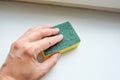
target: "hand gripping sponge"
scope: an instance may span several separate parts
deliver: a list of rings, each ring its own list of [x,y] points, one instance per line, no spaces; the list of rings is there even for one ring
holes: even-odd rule
[[[80,41],[80,39],[76,32],[75,31],[72,26],[69,22],[65,22],[63,23],[52,27],[55,28],[59,28],[59,30],[60,30],[58,34],[62,34],[64,37],[62,41],[58,43],[53,46],[52,46],[46,50],[42,52],[41,56],[44,56],[42,58],[38,58],[39,61],[44,59],[44,60],[48,58],[52,55],[56,53],[57,52],[61,53],[61,54],[69,51],[75,48],[79,45]]]

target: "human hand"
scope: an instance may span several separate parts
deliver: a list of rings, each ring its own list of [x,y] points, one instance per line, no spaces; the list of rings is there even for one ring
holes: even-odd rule
[[[51,46],[59,42],[63,39],[63,35],[57,35],[56,34],[59,32],[59,29],[54,29],[49,26],[45,26],[41,27],[35,27],[30,29],[26,32],[16,41],[12,44],[11,49],[7,58],[5,62],[0,70],[0,80],[38,80],[42,78],[45,74],[51,70],[51,69],[56,63],[60,54],[55,54],[48,59],[42,63],[39,63],[37,59],[38,54],[43,51],[50,47]],[[50,35],[55,35],[57,36],[48,37],[48,36],[52,36]]]

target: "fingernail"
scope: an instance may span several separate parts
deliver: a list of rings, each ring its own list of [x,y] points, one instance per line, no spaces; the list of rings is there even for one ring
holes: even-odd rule
[[[63,38],[64,37],[61,33],[59,36]]]
[[[59,31],[59,28],[55,28],[56,31]]]
[[[60,53],[56,53],[58,54],[58,58],[62,57],[61,56],[61,54]]]
[[[61,57],[61,54],[59,53],[54,54],[56,55],[58,59]]]

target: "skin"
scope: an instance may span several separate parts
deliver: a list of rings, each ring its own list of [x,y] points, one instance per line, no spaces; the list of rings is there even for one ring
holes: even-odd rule
[[[35,27],[30,29],[26,32],[17,40],[12,44],[11,49],[7,58],[5,62],[1,68],[0,71],[0,80],[38,80],[40,79],[46,74],[54,67],[57,62],[57,61],[60,56],[60,54],[58,53],[55,54],[45,61],[41,63],[39,62],[38,62],[37,58],[38,54],[43,51],[59,42],[63,39],[63,35],[55,35],[59,33],[59,29],[57,28],[54,29],[50,27],[52,26],[43,26],[41,27]],[[49,37],[47,36],[50,36],[53,35],[55,36]]]

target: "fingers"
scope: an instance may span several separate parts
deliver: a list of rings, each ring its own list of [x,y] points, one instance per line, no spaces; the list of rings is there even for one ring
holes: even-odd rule
[[[47,66],[48,69],[51,69],[57,62],[57,61],[61,55],[62,54],[58,53],[55,54],[41,64],[44,66]]]
[[[59,31],[59,29],[57,28],[55,29],[46,29],[38,30],[27,36],[26,35],[26,40],[31,42],[39,40],[44,37],[54,35],[58,33]]]
[[[21,39],[24,40],[29,37],[30,37],[30,35],[34,34],[32,33],[36,34],[35,37],[38,33],[39,35],[41,31],[41,34],[43,32],[44,34],[44,30],[47,29],[52,29],[52,27],[48,25],[45,26],[37,27],[35,27],[31,28],[20,37],[19,40]]]
[[[43,67],[43,74],[45,74],[51,70],[56,64],[58,60],[61,55],[62,54],[56,53],[58,54],[55,54],[48,59],[42,63],[41,62],[41,66]]]
[[[33,43],[34,48],[33,49],[34,51],[35,49],[34,54],[38,55],[41,51],[43,51],[52,46],[59,42],[63,39],[63,35],[59,35],[55,36],[42,39],[39,41]]]

